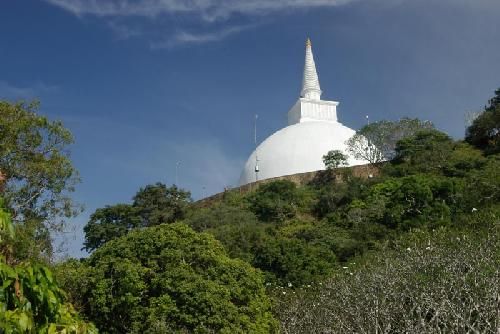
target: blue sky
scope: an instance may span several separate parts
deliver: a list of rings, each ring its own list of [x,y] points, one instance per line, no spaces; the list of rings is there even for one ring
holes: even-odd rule
[[[324,99],[340,101],[339,118],[346,125],[356,129],[365,124],[365,114],[372,120],[395,119],[406,116],[431,120],[440,128],[456,138],[463,137],[465,113],[479,111],[500,84],[500,0],[283,0],[20,0],[0,2],[0,98],[11,100],[38,98],[42,104],[41,112],[53,119],[60,119],[76,136],[71,156],[83,179],[74,198],[85,205],[86,211],[73,221],[65,237],[67,253],[81,257],[82,227],[95,208],[130,200],[139,187],[154,182],[174,183],[176,163],[180,162],[178,175],[179,185],[191,190],[195,199],[221,191],[224,186],[236,184],[242,167],[253,146],[253,114],[259,114],[259,136],[261,140],[285,125],[287,112],[298,97],[301,85],[305,38],[311,37]]]

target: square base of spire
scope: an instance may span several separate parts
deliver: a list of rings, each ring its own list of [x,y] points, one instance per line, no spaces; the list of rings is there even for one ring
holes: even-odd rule
[[[321,121],[338,122],[336,108],[340,102],[333,101],[315,100],[304,98],[300,98],[291,109],[288,113],[288,125],[291,125],[303,122],[312,121]]]

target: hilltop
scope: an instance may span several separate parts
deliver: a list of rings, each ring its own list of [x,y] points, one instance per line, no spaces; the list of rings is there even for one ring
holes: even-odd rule
[[[144,186],[136,193],[131,202],[108,205],[96,210],[85,227],[85,248],[92,254],[86,259],[71,259],[50,267],[57,277],[53,280],[49,269],[33,264],[45,289],[24,280],[20,283],[29,299],[32,291],[44,291],[34,305],[43,305],[48,295],[58,293],[51,316],[43,318],[43,306],[17,317],[15,301],[21,292],[13,269],[26,276],[32,263],[43,262],[43,257],[12,246],[23,242],[12,238],[11,227],[2,227],[3,272],[10,277],[5,292],[11,324],[23,325],[25,317],[33,317],[31,328],[40,323],[46,326],[61,319],[90,333],[98,330],[104,333],[239,333],[416,332],[422,333],[457,332],[495,333],[499,329],[498,308],[500,265],[500,144],[499,135],[500,93],[499,89],[496,96],[468,129],[465,140],[454,140],[444,133],[417,120],[373,123],[357,132],[371,143],[377,143],[370,166],[341,168],[342,154],[325,154],[340,160],[327,161],[329,168],[325,171],[270,180],[239,189],[230,190],[204,201],[193,203],[188,191],[159,183]],[[407,124],[419,125],[409,131],[385,131],[379,129],[408,129]]]

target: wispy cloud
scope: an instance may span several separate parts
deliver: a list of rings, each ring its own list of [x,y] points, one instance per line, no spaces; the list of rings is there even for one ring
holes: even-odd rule
[[[125,40],[131,38],[140,36],[144,34],[144,33],[140,28],[115,22],[116,21],[110,21],[108,24],[109,28],[114,32],[118,40]]]
[[[29,99],[38,98],[43,95],[59,91],[59,87],[53,85],[49,85],[41,82],[38,82],[30,86],[23,86],[15,85],[9,82],[0,79],[0,99]]]
[[[244,25],[242,26],[233,26],[224,28],[219,30],[208,32],[197,33],[185,31],[180,31],[168,38],[162,41],[157,42],[153,42],[149,45],[153,49],[170,48],[178,46],[184,44],[201,44],[211,42],[219,41],[224,39],[230,36],[249,29],[256,27],[258,25]]]
[[[79,17],[91,16],[107,21],[110,28],[116,34],[118,39],[127,39],[140,36],[150,40],[150,49],[172,48],[181,45],[194,45],[211,42],[218,41],[256,26],[255,22],[264,16],[275,13],[284,13],[289,11],[339,6],[357,0],[44,0],[48,3],[58,7]]]
[[[101,16],[131,16],[154,17],[167,14],[188,13],[196,15],[208,21],[220,19],[226,19],[234,14],[253,15],[260,15],[276,11],[287,9],[293,9],[337,6],[353,1],[351,0],[188,0],[73,0],[45,0],[78,16],[88,15]]]

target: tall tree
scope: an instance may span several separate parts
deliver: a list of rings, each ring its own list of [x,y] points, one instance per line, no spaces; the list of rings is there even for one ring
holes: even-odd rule
[[[347,166],[348,164],[347,158],[348,160],[348,158],[342,151],[338,150],[332,150],[322,157],[324,163],[327,170],[332,170],[342,166]]]
[[[72,305],[67,302],[65,294],[55,281],[50,270],[45,266],[28,262],[16,263],[13,256],[14,246],[13,242],[16,238],[16,227],[11,223],[10,215],[2,209],[3,201],[0,197],[0,333],[68,333],[97,334],[97,331],[93,325],[84,321],[75,311]]]
[[[262,273],[243,261],[229,258],[223,246],[209,234],[196,232],[184,224],[174,223],[136,230],[120,238],[114,239],[94,252],[82,267],[69,264],[78,275],[60,275],[65,285],[79,287],[75,297],[80,298],[84,311],[104,333],[275,333],[275,322],[271,313],[271,303],[265,291]]]
[[[47,118],[37,114],[39,107],[39,102],[27,103],[23,102],[15,103],[0,101],[0,169],[6,182],[3,193],[7,207],[12,214],[14,222],[29,225],[32,235],[40,235],[40,231],[48,237],[50,233],[43,232],[61,230],[65,219],[75,215],[78,210],[69,195],[78,181],[77,173],[71,162],[68,146],[73,143],[73,137],[60,121],[51,121]]]
[[[157,182],[156,184],[147,186],[140,189],[134,197],[133,206],[138,209],[138,213],[142,220],[142,226],[151,226],[158,225],[162,223],[171,223],[184,218],[188,206],[191,201],[191,196],[190,192],[179,188],[175,185],[168,187],[164,184]]]
[[[91,216],[89,221],[84,228],[85,236],[84,248],[88,251],[92,251],[100,247],[110,240],[120,237],[137,228],[155,226],[164,223],[172,223],[176,221],[184,219],[190,202],[191,202],[190,192],[178,188],[174,185],[170,188],[160,182],[152,185],[148,185],[138,191],[134,197],[132,204],[119,204],[97,209]]]
[[[416,133],[415,135],[404,138],[397,143],[396,150],[396,156],[395,163],[397,168],[404,174],[427,173],[438,173],[448,165],[449,159],[456,145],[452,139],[446,134],[437,130],[424,130]]]
[[[88,251],[92,251],[100,247],[107,242],[113,239],[124,235],[134,228],[141,226],[141,220],[138,214],[138,210],[130,204],[118,204],[97,209],[90,217],[90,220],[84,228],[85,237],[84,248]]]
[[[380,121],[369,124],[357,131],[356,134],[347,141],[347,150],[354,158],[367,161],[372,164],[394,159],[396,153],[395,149],[398,141],[415,133],[420,130],[433,128],[432,122],[426,121],[422,121],[418,119],[403,118],[398,121]]]
[[[482,150],[487,154],[493,154],[500,153],[500,88],[495,91],[495,96],[491,99],[486,107],[472,123],[470,127],[467,128],[466,135],[466,141]]]

